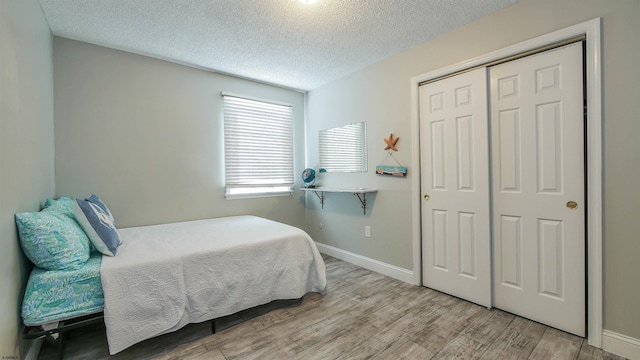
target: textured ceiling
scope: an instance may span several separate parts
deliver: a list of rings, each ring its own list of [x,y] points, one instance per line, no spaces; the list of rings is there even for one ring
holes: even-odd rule
[[[305,4],[298,0],[39,0],[46,18],[54,35],[265,82],[302,90],[313,89],[452,30],[514,3],[519,0],[319,0],[312,4]]]

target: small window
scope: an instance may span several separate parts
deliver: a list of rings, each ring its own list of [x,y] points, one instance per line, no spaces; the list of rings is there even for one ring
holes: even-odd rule
[[[225,154],[225,181],[227,198],[234,198],[285,195],[291,195],[294,183],[293,164],[293,127],[292,106],[288,105],[223,94]]]
[[[367,150],[366,121],[337,127],[319,131],[319,163],[320,169],[329,172],[367,172]]]

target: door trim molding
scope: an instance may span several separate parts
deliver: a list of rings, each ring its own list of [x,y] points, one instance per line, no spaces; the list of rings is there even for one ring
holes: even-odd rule
[[[603,214],[602,97],[602,57],[601,18],[596,18],[492,52],[467,60],[412,77],[410,81],[411,91],[412,147],[413,169],[420,169],[420,131],[418,86],[423,82],[518,54],[581,35],[585,35],[587,104],[587,119],[585,128],[587,145],[586,149],[587,165],[587,268],[587,337],[589,345],[602,349],[603,289]],[[421,205],[420,172],[416,171],[412,179],[412,185],[413,257],[413,284],[422,285],[421,273]]]

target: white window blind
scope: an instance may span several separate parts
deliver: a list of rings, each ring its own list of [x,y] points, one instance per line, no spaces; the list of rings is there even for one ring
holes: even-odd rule
[[[293,128],[292,107],[288,105],[277,104],[223,94],[224,124],[225,152],[225,172],[226,198],[290,194],[294,185],[293,162]]]
[[[367,166],[366,121],[328,129],[319,132],[319,158],[320,168],[330,172],[367,172]]]

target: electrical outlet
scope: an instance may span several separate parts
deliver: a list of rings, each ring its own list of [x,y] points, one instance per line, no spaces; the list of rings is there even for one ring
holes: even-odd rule
[[[364,227],[365,237],[366,237],[370,238],[371,236],[371,228],[370,226],[366,226]]]
[[[319,228],[322,229],[323,229],[323,223],[319,223]]]

